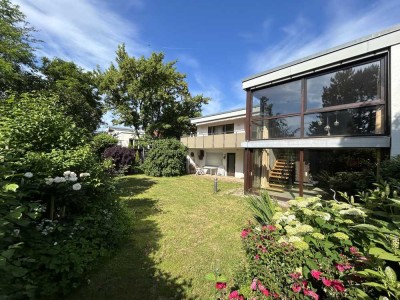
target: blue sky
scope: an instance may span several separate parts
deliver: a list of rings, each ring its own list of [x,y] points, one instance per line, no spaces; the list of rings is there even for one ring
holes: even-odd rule
[[[359,0],[333,0],[329,1],[303,0],[291,1],[219,0],[112,0],[12,0],[26,15],[28,20],[38,31],[37,36],[44,41],[37,51],[38,56],[57,57],[72,61],[89,70],[99,65],[102,70],[107,69],[115,57],[115,51],[118,44],[125,43],[130,55],[139,56],[147,56],[154,51],[165,53],[167,61],[178,60],[177,70],[186,74],[191,94],[203,94],[213,99],[203,110],[203,115],[245,107],[245,94],[240,87],[242,79],[285,63],[384,29],[400,23],[400,0],[377,1]]]

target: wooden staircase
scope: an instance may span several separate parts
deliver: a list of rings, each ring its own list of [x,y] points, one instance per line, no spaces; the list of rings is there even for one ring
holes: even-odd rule
[[[294,160],[289,156],[285,154],[281,154],[275,162],[274,166],[269,174],[269,186],[267,190],[282,192],[284,191],[284,187],[289,183],[295,164]]]

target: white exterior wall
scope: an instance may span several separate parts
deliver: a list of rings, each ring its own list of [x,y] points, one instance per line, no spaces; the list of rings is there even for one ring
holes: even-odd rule
[[[390,56],[390,72],[391,70],[390,79],[390,94],[391,108],[390,106],[391,114],[391,151],[390,156],[400,155],[400,45],[396,45],[391,47]]]
[[[213,126],[217,126],[226,124],[230,124],[234,123],[234,131],[237,132],[244,132],[245,124],[245,119],[243,118],[240,119],[219,121],[211,123],[200,125],[197,126],[197,135],[199,136],[204,135],[208,135],[208,127]]]
[[[199,159],[199,155],[200,151],[199,149],[189,149],[187,158],[189,165],[190,163],[193,167],[205,167],[207,158],[207,153],[218,153],[225,154],[225,159],[223,159],[222,164],[225,170],[225,174],[226,176],[227,164],[227,153],[235,153],[235,177],[240,178],[244,178],[244,168],[243,164],[244,160],[244,150],[240,149],[204,149],[204,156],[202,160]],[[194,158],[189,154],[194,153]]]

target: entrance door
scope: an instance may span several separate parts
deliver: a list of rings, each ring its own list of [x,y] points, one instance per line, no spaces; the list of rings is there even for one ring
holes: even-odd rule
[[[227,153],[227,175],[230,176],[235,176],[235,153]]]

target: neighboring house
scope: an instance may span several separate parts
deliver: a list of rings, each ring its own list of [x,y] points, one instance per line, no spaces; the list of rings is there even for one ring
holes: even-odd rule
[[[188,172],[194,173],[196,168],[204,168],[208,173],[226,176],[234,176],[239,178],[243,178],[243,150],[240,145],[244,140],[245,109],[240,109],[201,117],[197,118],[191,119],[191,123],[196,125],[197,132],[191,136],[181,138],[181,142],[188,147]]]
[[[135,129],[124,127],[117,127],[111,126],[107,128],[107,133],[113,136],[118,139],[118,145],[119,145],[123,147],[135,147],[138,139],[137,134]],[[141,137],[141,133],[139,132],[139,133]]]
[[[247,94],[246,107],[245,141],[241,143],[245,153],[245,191],[256,192],[265,189],[287,198],[317,191],[325,173],[334,169],[336,173],[362,170],[363,167],[374,169],[383,158],[400,154],[400,26],[392,28],[272,69],[245,79],[241,85]]]

